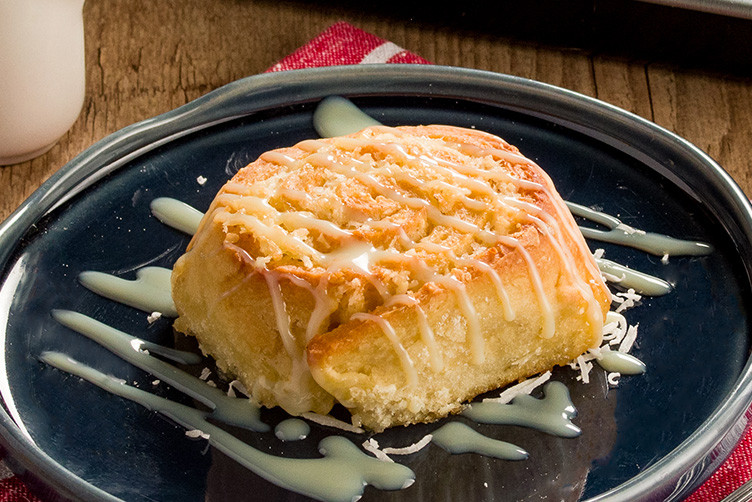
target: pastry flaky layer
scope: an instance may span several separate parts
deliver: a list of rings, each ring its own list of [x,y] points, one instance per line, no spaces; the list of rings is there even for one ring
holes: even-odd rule
[[[220,367],[243,382],[256,401],[269,407],[278,405],[294,415],[309,411],[327,413],[336,401],[350,410],[355,424],[379,431],[391,426],[430,421],[460,410],[463,402],[479,394],[566,363],[599,344],[611,296],[579,231],[547,174],[499,137],[479,131],[440,125],[409,127],[370,127],[350,136],[304,141],[292,147],[269,151],[240,171],[218,193],[184,255],[176,263],[172,277],[173,295],[179,314],[175,328],[197,338],[203,350],[214,357]]]

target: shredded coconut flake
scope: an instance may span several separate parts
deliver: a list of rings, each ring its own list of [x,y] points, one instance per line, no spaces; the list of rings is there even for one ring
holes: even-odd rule
[[[407,455],[415,453],[422,449],[430,443],[433,437],[430,433],[429,435],[424,436],[421,440],[406,447],[397,448],[391,447],[384,448],[382,450],[385,454],[402,455]]]
[[[604,353],[612,350],[612,347],[618,347],[618,351],[626,353],[630,351],[636,341],[638,325],[629,325],[625,317],[621,312],[636,305],[643,297],[631,288],[624,292],[618,292],[612,296],[612,304],[617,305],[616,309],[608,312],[605,321],[602,332],[604,344],[597,348],[591,349],[586,353],[579,356],[568,364],[572,369],[580,372],[576,379],[585,383],[590,383],[590,374],[594,366],[590,361],[597,359]],[[621,376],[619,372],[607,372],[607,382],[610,387],[617,387]]]
[[[505,390],[496,398],[487,398],[482,401],[485,402],[494,402],[502,404],[505,404],[509,402],[517,396],[523,394],[530,394],[535,389],[547,381],[551,378],[551,371],[548,371],[535,378],[531,379],[527,379]]]
[[[661,263],[664,264],[664,265],[669,263],[669,254],[667,253],[663,255],[661,259]]]
[[[633,288],[629,288],[626,292],[617,293],[617,295],[622,297],[626,299],[630,299],[636,301],[637,301],[641,300],[642,296],[643,295],[637,294]]]
[[[211,371],[210,369],[205,367],[206,368],[203,368],[201,373],[199,377],[202,380],[207,380],[210,375],[211,375]]]
[[[151,324],[153,323],[162,317],[162,313],[160,312],[156,312],[156,311],[151,313],[151,314],[147,316],[147,321]]]
[[[394,462],[385,452],[379,449],[379,444],[374,438],[370,438],[362,443],[363,448],[367,451],[371,453],[378,459],[382,461],[389,462]]]
[[[621,341],[627,331],[627,321],[624,316],[615,312],[609,312],[606,318],[606,323],[603,327],[603,341],[617,340]]]
[[[581,373],[577,378],[577,380],[580,380],[584,383],[590,383],[589,374],[593,367],[593,364],[585,360],[585,357],[582,355],[576,359],[577,363],[577,367]]]
[[[641,300],[642,296],[636,293],[634,289],[630,288],[627,292],[622,292],[618,293],[612,297],[613,302],[620,304],[614,312],[619,313],[627,309],[635,306],[636,302]]]
[[[159,385],[160,384],[160,380],[158,379],[154,379],[156,380],[152,381],[152,385],[155,386]]]
[[[635,341],[637,336],[637,332],[639,324],[635,325],[632,325],[628,328],[625,336],[618,348],[620,352],[628,353],[631,349]]]
[[[619,372],[611,372],[607,374],[607,381],[609,385],[613,387],[617,387],[619,382],[619,379],[621,375]]]
[[[605,250],[602,248],[597,248],[593,254],[594,258],[599,259],[603,257],[605,253]]]
[[[260,256],[255,259],[254,264],[254,265],[257,270],[261,270],[265,269],[267,265],[271,260],[272,259],[270,256],[262,257]]]
[[[185,434],[187,437],[194,438],[198,438],[200,437],[204,439],[209,439],[210,435],[198,429],[194,429],[192,430],[186,430]]]
[[[198,176],[196,180],[198,184],[202,186],[207,182],[207,178],[206,178],[203,176]]]
[[[236,397],[235,390],[247,397],[250,397],[246,388],[239,380],[234,380],[229,383],[228,390],[228,394],[232,397]]]
[[[350,432],[359,433],[364,433],[365,431],[361,428],[347,423],[337,419],[329,415],[323,415],[311,412],[305,412],[301,414],[302,417],[320,425],[332,427]]]
[[[616,310],[618,312],[622,312],[635,305],[633,303],[630,299],[629,301],[626,301],[620,305],[619,306]]]

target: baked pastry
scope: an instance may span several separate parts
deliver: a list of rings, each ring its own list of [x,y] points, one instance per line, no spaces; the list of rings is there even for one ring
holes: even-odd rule
[[[411,127],[372,126],[350,136],[304,141],[292,147],[270,151],[237,173],[216,196],[186,252],[175,265],[172,278],[173,296],[179,314],[175,329],[194,336],[222,369],[240,379],[258,402],[268,407],[279,405],[293,415],[308,411],[327,413],[336,401],[350,409],[354,423],[376,431],[392,426],[433,420],[460,410],[463,402],[481,393],[568,362],[600,343],[604,317],[610,305],[610,294],[573,219],[546,173],[502,139],[482,131],[434,125]]]

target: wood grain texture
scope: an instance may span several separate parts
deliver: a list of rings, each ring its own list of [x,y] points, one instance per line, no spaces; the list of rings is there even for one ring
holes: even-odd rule
[[[25,163],[0,168],[0,219],[6,219],[39,185],[74,156],[112,132],[181,105],[233,80],[261,72],[335,22],[343,20],[391,41],[437,64],[468,67],[532,78],[602,99],[653,121],[681,135],[715,158],[750,196],[752,193],[752,79],[634,59],[598,54],[591,50],[543,45],[505,35],[503,23],[494,34],[412,16],[387,16],[378,12],[344,8],[337,4],[236,0],[203,1],[199,0],[87,0],[84,10],[86,33],[87,92],[83,111],[69,132],[45,155]]]

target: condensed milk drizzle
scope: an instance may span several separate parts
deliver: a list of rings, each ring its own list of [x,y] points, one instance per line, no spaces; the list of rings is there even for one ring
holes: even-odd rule
[[[713,252],[713,247],[709,244],[697,241],[691,241],[678,239],[665,235],[645,231],[628,226],[614,216],[571,202],[566,203],[573,215],[584,218],[607,227],[610,230],[606,231],[585,227],[580,227],[582,234],[587,238],[632,247],[657,256],[698,256],[707,255]]]
[[[214,446],[271,482],[300,493],[323,500],[348,500],[343,493],[354,497],[361,492],[365,484],[388,490],[402,489],[413,483],[414,476],[408,467],[384,469],[388,463],[366,456],[344,438],[329,437],[319,444],[325,459],[288,459],[261,453],[205,419],[209,417],[259,432],[269,431],[269,426],[259,420],[257,406],[248,400],[229,396],[199,379],[153,357],[143,349],[147,346],[156,353],[180,362],[195,363],[198,356],[145,342],[77,312],[56,309],[52,316],[63,325],[99,343],[117,355],[213,408],[213,412],[204,412],[168,400],[129,386],[122,380],[103,374],[60,353],[47,351],[39,357],[43,362],[89,381],[116,395],[132,400],[148,408],[164,414],[190,430],[196,430]],[[575,436],[576,428],[556,424],[573,415],[574,409],[563,384],[554,383],[544,389],[545,397],[540,400],[527,396],[531,401],[524,403],[520,396],[511,404],[485,410],[481,407],[482,423],[511,423],[566,437]],[[507,460],[524,460],[528,455],[524,450],[514,445],[488,438],[462,423],[451,421],[432,432],[431,438],[435,444],[451,453],[475,453]],[[288,419],[277,425],[274,434],[284,441],[304,439],[311,427],[299,419]],[[356,463],[355,469],[340,470],[332,477],[330,459],[333,448],[347,453],[347,461]],[[332,479],[323,484],[305,477],[310,473],[328,476]],[[308,479],[304,484],[300,477]],[[374,477],[374,472],[382,473]]]
[[[509,404],[487,401],[472,403],[462,414],[479,423],[492,424],[519,425],[529,427],[533,427],[537,430],[561,437],[578,437],[581,433],[581,429],[572,423],[571,419],[576,415],[576,410],[571,401],[567,387],[562,382],[547,382],[544,387],[544,397],[540,399],[524,394],[516,396]]]
[[[197,432],[213,446],[270,482],[292,491],[323,501],[353,501],[360,497],[367,484],[385,490],[399,490],[411,486],[415,480],[414,472],[406,466],[368,456],[345,437],[329,436],[318,444],[323,458],[292,458],[262,453],[206,419],[210,418],[258,432],[268,432],[272,429],[259,419],[259,407],[248,399],[231,397],[197,377],[188,374],[150,355],[147,349],[178,362],[195,363],[199,356],[143,341],[80,313],[56,309],[52,314],[56,321],[100,344],[128,362],[146,371],[208,406],[212,411],[202,411],[155,395],[128,385],[125,381],[102,373],[59,352],[44,352],[39,356],[42,362],[88,381],[115,395],[128,399],[167,416],[190,431]],[[545,386],[543,399],[519,395],[511,404],[478,408],[481,423],[510,423],[565,437],[577,435],[579,430],[568,421],[575,412],[565,386],[556,381]],[[506,460],[525,460],[529,455],[519,446],[490,438],[457,421],[449,421],[434,430],[423,442],[431,441],[437,446],[453,454],[474,453]],[[281,421],[275,428],[274,433],[281,441],[303,440],[310,433],[310,426],[303,420],[292,418]]]
[[[481,434],[467,425],[457,421],[451,421],[432,432],[432,443],[453,454],[473,453],[506,460],[526,460],[529,456],[528,452],[516,445],[503,441],[492,439]]]
[[[80,283],[88,289],[106,298],[115,300],[146,312],[158,312],[170,317],[177,317],[177,312],[171,294],[170,280],[171,270],[160,267],[145,267],[136,271],[136,280],[129,280],[96,271],[85,271],[79,274],[78,278]]]
[[[379,250],[359,241],[333,252],[320,253],[279,226],[276,231],[285,233],[285,242],[296,250],[310,250],[310,257],[332,272],[344,267],[356,268],[376,288],[386,305],[393,305],[388,300],[392,297],[374,272],[373,267],[391,262],[407,263],[423,283],[432,281],[445,287],[454,293],[463,316],[468,322],[470,345],[476,362],[482,361],[483,344],[477,316],[462,283],[450,275],[439,274],[420,260],[392,250]],[[270,271],[260,268],[269,287],[281,336],[288,339],[289,321],[278,281],[282,278],[308,290],[314,299],[315,305],[306,328],[306,341],[325,328],[328,318],[338,306],[326,294],[327,274],[323,274],[319,284],[313,286],[306,280],[287,272],[276,275]],[[449,248],[436,243],[411,241],[402,229],[399,242],[406,247],[445,253],[455,264],[487,274],[495,287],[506,319],[513,321],[515,314],[500,278],[489,264],[481,260],[459,257]],[[608,260],[598,259],[597,263],[601,271],[609,277],[618,279],[621,286],[634,288],[638,293],[656,296],[670,292],[671,286],[661,279],[624,267]],[[532,285],[538,296],[543,313],[542,337],[552,336],[554,327],[552,308],[544,292],[538,271],[524,247],[514,237],[496,237],[500,244],[517,250],[528,265]],[[403,303],[415,309],[421,336],[429,351],[431,366],[435,371],[440,371],[443,365],[433,333],[416,299],[409,293],[402,293]],[[537,225],[543,234],[553,239],[552,217],[528,202],[505,199],[505,204],[513,210],[526,210],[529,220],[537,220]],[[287,218],[286,222],[295,221],[339,239],[354,239],[351,232],[308,215]],[[168,208],[172,213],[162,209],[160,220],[173,227],[180,228],[179,221],[185,219],[181,212],[196,213],[193,209],[177,203],[157,200],[153,205],[162,208]],[[282,214],[262,199],[246,196],[258,208],[262,208],[273,220]],[[300,376],[304,362],[302,350],[293,350],[292,344],[285,344],[295,362],[295,374]],[[414,370],[413,364],[398,354],[404,348],[390,340],[401,360],[407,381]],[[255,262],[241,247],[225,243],[252,266]],[[558,243],[554,245],[568,273],[573,273]],[[239,185],[230,188],[236,197],[249,190],[246,186]],[[252,222],[259,228],[269,225],[255,217]],[[480,190],[479,186],[491,189],[483,183],[466,188]],[[377,226],[392,222],[366,222],[365,224]],[[579,285],[586,297],[589,290],[586,285]],[[412,298],[412,302],[405,302],[403,298]],[[233,193],[222,194],[230,198]],[[234,221],[228,217],[227,224]]]
[[[146,342],[80,313],[67,310],[56,310],[52,312],[54,319],[64,326],[83,335],[101,345],[131,364],[152,374],[180,391],[201,402],[213,410],[212,416],[223,422],[259,432],[269,431],[269,426],[260,421],[258,407],[252,405],[248,400],[229,397],[220,390],[165,362],[152,356],[148,352]],[[178,351],[168,354],[163,349],[154,352],[178,361],[195,362],[192,355]]]
[[[409,386],[416,386],[418,382],[418,377],[414,364],[405,348],[400,342],[398,337],[391,324],[381,316],[368,313],[356,313],[350,319],[369,321],[374,322],[388,338],[394,349],[407,376],[407,382]]]
[[[371,165],[356,159],[349,158],[344,162],[340,162],[334,153],[326,153],[326,143],[318,140],[308,140],[298,144],[299,148],[311,152],[308,158],[297,159],[278,151],[266,152],[261,159],[279,165],[290,171],[300,168],[306,160],[324,166],[336,174],[359,181],[378,194],[417,210],[425,210],[430,222],[437,225],[443,225],[468,234],[486,245],[505,245],[519,251],[528,265],[532,282],[539,299],[543,321],[541,336],[548,338],[553,336],[554,327],[552,307],[544,292],[537,269],[522,245],[513,237],[501,237],[470,222],[444,213],[425,198],[404,194],[400,189],[389,187],[375,177],[387,168],[389,177],[399,180],[407,180],[415,186],[421,183],[406,170],[395,166],[373,169]],[[482,334],[476,313],[463,284],[450,274],[445,275],[434,273],[422,274],[421,282],[431,282],[444,286],[455,294],[460,309],[466,321],[471,351],[475,364],[483,363],[485,357]],[[424,153],[420,156],[408,156],[401,145],[371,141],[366,144],[371,149],[382,150],[382,155],[393,154],[400,155],[410,162],[429,163],[434,167],[445,162]],[[335,147],[356,148],[361,146],[361,140],[354,138],[338,138]],[[565,269],[570,272],[573,268],[571,256],[565,255],[560,245],[554,245],[560,257],[566,264]],[[506,204],[499,196],[487,186],[481,183],[487,196],[492,191],[491,203]],[[580,287],[589,303],[598,307],[589,288],[584,282]],[[598,308],[588,308],[592,318],[591,325],[596,326],[602,324],[595,318],[601,315]],[[468,198],[466,194],[478,187],[477,183],[461,193],[459,199],[467,204]],[[509,311],[510,301],[505,301],[507,317],[513,317],[514,313]],[[498,287],[500,283],[492,278],[501,297],[505,297],[503,289]],[[466,167],[461,169],[479,172],[484,170]],[[473,268],[489,269],[487,263]],[[507,176],[504,181],[514,182],[515,178]],[[547,227],[543,231],[554,240]],[[484,263],[470,257],[467,261]],[[445,173],[453,170],[442,168]],[[499,155],[497,151],[487,155]],[[229,216],[225,223],[233,221]],[[314,259],[322,257],[308,255]],[[541,187],[535,182],[534,187]],[[382,128],[391,132],[392,129]]]
[[[442,371],[444,367],[443,357],[436,341],[434,332],[428,321],[427,316],[417,300],[412,296],[405,294],[392,295],[387,301],[385,305],[390,306],[402,304],[414,308],[418,321],[418,325],[422,340],[426,346],[429,354],[429,360],[432,368],[438,372]]]
[[[382,461],[367,455],[346,438],[339,436],[327,436],[318,445],[323,458],[295,458],[272,455],[258,450],[207,420],[208,413],[155,395],[125,384],[122,380],[114,378],[76,361],[59,352],[45,352],[39,357],[43,362],[84,379],[111,393],[132,401],[163,414],[189,430],[199,431],[210,444],[237,462],[275,485],[322,501],[349,502],[359,499],[367,485],[386,490],[397,490],[407,488],[415,482],[415,475],[411,469],[402,464]],[[248,407],[247,399],[228,398],[234,400]]]
[[[631,288],[641,295],[656,296],[661,296],[669,293],[672,289],[671,285],[666,281],[657,277],[632,269],[612,261],[602,258],[596,258],[596,262],[604,277],[610,282],[616,283],[625,288]]]
[[[275,314],[278,331],[284,347],[292,362],[292,380],[299,383],[305,374],[304,361],[303,348],[297,346],[296,341],[290,331],[290,319],[278,277],[274,274],[266,273],[261,273],[266,282],[270,293],[273,309]]]

